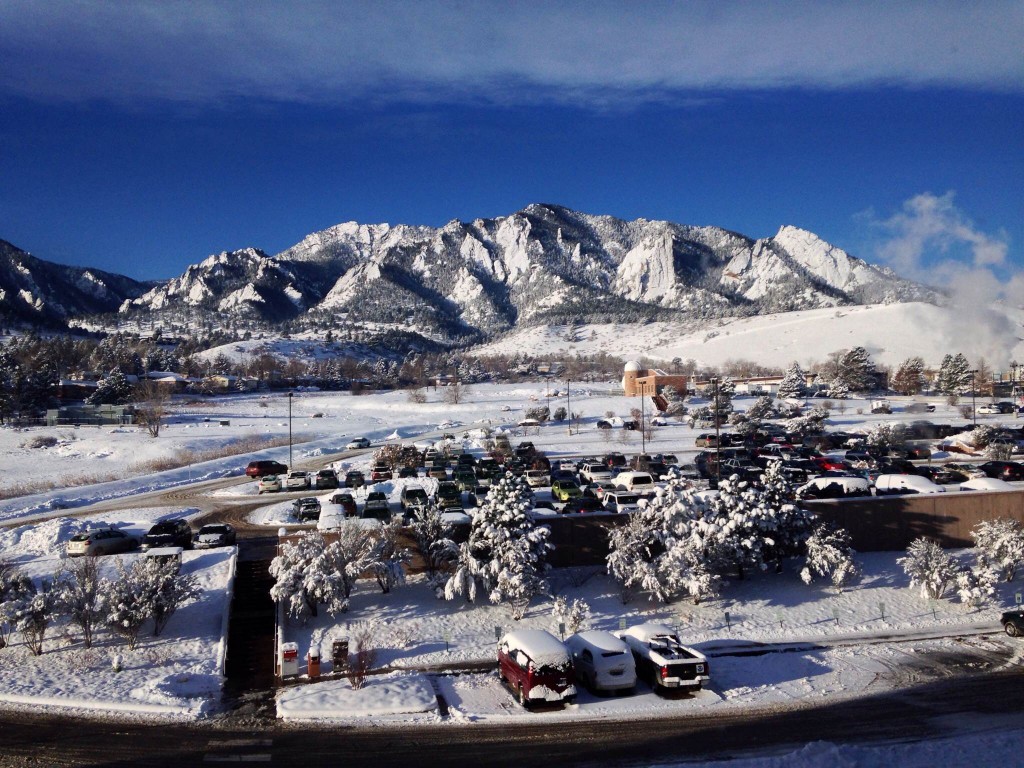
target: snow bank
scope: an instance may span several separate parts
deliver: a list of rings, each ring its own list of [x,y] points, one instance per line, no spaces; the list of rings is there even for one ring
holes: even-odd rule
[[[285,720],[344,719],[429,712],[436,710],[437,700],[431,682],[421,674],[392,674],[385,676],[368,677],[362,689],[354,690],[347,679],[338,679],[286,688],[278,693],[277,702],[278,717]]]

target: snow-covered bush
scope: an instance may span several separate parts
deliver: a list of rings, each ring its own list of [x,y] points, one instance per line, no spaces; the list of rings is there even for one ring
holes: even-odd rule
[[[819,524],[806,542],[806,561],[800,575],[805,584],[811,584],[815,575],[828,579],[840,592],[844,586],[860,574],[860,568],[853,558],[855,552],[852,547],[850,535],[845,529],[835,528],[828,524]]]
[[[476,599],[478,588],[482,589],[493,603],[512,602],[515,618],[521,617],[531,597],[547,587],[543,576],[547,569],[546,554],[550,547],[547,540],[550,533],[546,527],[536,526],[530,514],[533,507],[533,495],[523,478],[507,473],[488,492],[485,502],[474,515],[468,540],[461,545],[454,572],[445,585],[445,598],[450,601],[462,595],[472,602]]]
[[[785,428],[787,432],[802,436],[818,434],[824,431],[825,423],[830,415],[829,411],[821,407],[815,407],[805,414],[796,416],[787,420],[785,424]]]
[[[173,560],[163,561],[153,558],[143,558],[142,563],[142,575],[146,583],[145,594],[149,607],[149,612],[154,621],[154,635],[159,636],[177,609],[187,601],[198,596],[200,592],[195,575],[180,573],[179,564]]]
[[[458,557],[459,547],[452,539],[452,526],[444,521],[443,513],[432,503],[428,508],[419,512],[416,521],[409,526],[416,545],[424,561],[429,585],[437,589],[443,582],[443,573],[448,571]]]
[[[23,637],[27,646],[32,654],[37,656],[42,654],[46,633],[55,616],[56,594],[51,580],[44,579],[37,585],[30,577],[20,574],[15,574],[8,587],[3,613]]]
[[[802,396],[806,389],[805,375],[798,363],[794,362],[786,372],[778,387],[778,396],[783,399],[788,398],[798,398]]]
[[[96,629],[103,623],[105,592],[99,573],[98,560],[94,557],[84,557],[67,562],[55,579],[56,600],[58,610],[67,616],[72,624],[78,627],[82,634],[83,645],[87,648],[91,648]]]
[[[591,612],[588,604],[582,598],[575,598],[570,602],[563,596],[557,596],[553,604],[552,613],[556,621],[565,624],[566,630],[570,635],[579,632],[589,617]]]
[[[772,395],[763,395],[758,398],[746,411],[747,418],[751,420],[762,420],[774,417],[776,413]]]
[[[966,442],[977,449],[983,449],[987,447],[997,435],[997,429],[991,425],[983,424],[977,426],[969,432]]]
[[[271,590],[271,597],[277,601],[283,601],[289,614],[296,617],[316,616],[320,604],[324,604],[330,614],[347,611],[351,592],[359,575],[371,566],[374,543],[371,533],[355,520],[346,520],[334,530],[337,538],[328,545],[322,535],[315,531],[305,532],[294,542],[286,542],[281,546],[280,553],[271,563],[270,572],[276,581]]]
[[[973,528],[972,533],[980,566],[994,570],[1001,581],[1013,581],[1017,568],[1024,564],[1024,528],[1019,521],[1011,519],[998,519],[990,521],[982,521]]]
[[[382,527],[377,536],[371,555],[371,561],[370,570],[374,575],[379,586],[385,594],[389,593],[393,587],[405,583],[405,567],[411,559],[411,553],[406,549],[398,545],[398,538],[400,527],[396,522]]]
[[[112,581],[105,581],[106,607],[104,619],[108,627],[126,641],[130,650],[135,650],[139,635],[146,621],[150,618],[152,608],[148,593],[149,585],[142,560],[135,560],[129,569],[122,561],[117,560],[118,576]]]
[[[963,570],[956,575],[955,582],[957,595],[964,604],[977,608],[989,601],[995,594],[995,583],[998,579],[998,574],[994,569],[980,566],[969,570]]]
[[[923,597],[934,599],[942,598],[948,586],[955,581],[961,570],[957,562],[935,542],[923,537],[914,541],[907,549],[907,556],[897,560],[909,577],[911,587],[919,587]]]
[[[865,436],[864,441],[867,446],[881,450],[903,446],[906,442],[906,429],[904,425],[899,423],[877,423],[868,427]]]

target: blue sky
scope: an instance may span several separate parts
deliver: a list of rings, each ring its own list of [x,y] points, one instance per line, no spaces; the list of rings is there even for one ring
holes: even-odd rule
[[[1003,283],[1024,268],[1024,11],[1020,3],[587,3],[278,3],[41,3],[7,0],[0,13],[0,236],[40,257],[148,278],[168,278],[213,252],[252,245],[276,253],[313,231],[347,220],[438,225],[450,220],[506,215],[532,202],[552,202],[593,213],[718,225],[756,237],[772,235],[783,223],[801,226],[870,261],[888,263],[909,276],[954,279],[958,269],[985,269]]]

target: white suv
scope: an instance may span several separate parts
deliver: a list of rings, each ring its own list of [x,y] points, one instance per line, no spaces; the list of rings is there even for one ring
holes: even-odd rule
[[[600,463],[589,463],[582,466],[580,472],[580,476],[588,483],[593,483],[603,481],[611,481],[613,477],[611,470],[605,465]]]

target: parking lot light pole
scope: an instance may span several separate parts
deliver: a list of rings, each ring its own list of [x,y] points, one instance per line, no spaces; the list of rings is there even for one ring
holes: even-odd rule
[[[717,377],[710,379],[713,386],[713,408],[715,431],[716,437],[715,441],[716,459],[716,489],[720,482],[721,474],[720,433],[719,414],[718,407],[719,403],[718,386],[719,382]]]
[[[968,372],[971,374],[972,384],[972,418],[973,426],[977,427],[976,408],[976,375],[979,371],[977,369],[973,369]]]
[[[288,429],[289,460],[288,464],[289,468],[289,472],[293,470],[292,459],[292,404],[294,393],[290,391],[288,393]]]

